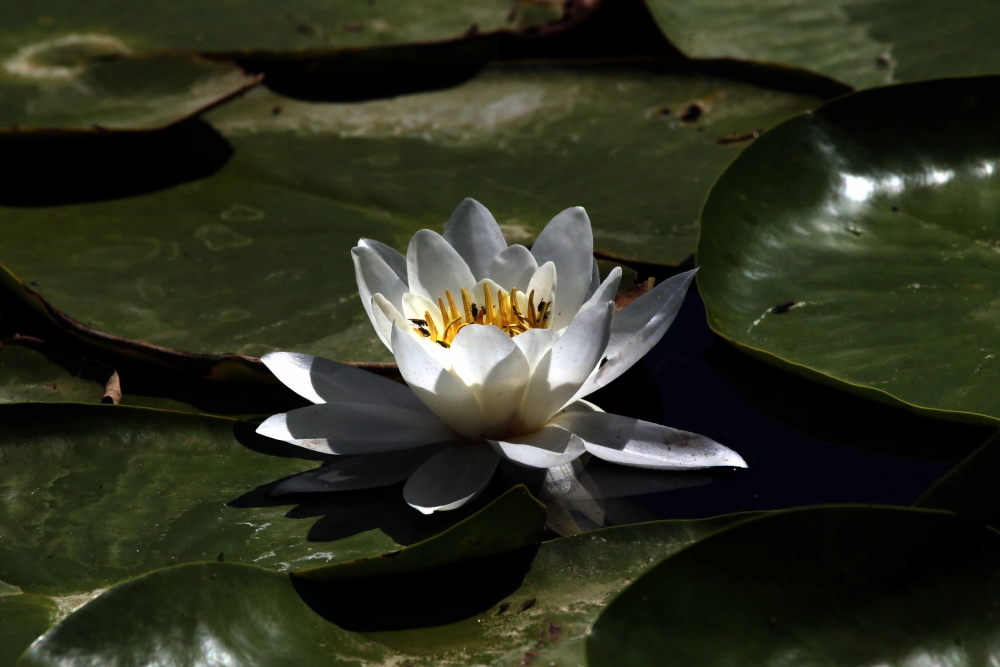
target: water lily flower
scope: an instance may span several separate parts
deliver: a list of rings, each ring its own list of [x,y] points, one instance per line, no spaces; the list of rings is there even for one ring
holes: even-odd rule
[[[323,453],[341,456],[331,465],[284,481],[274,493],[371,488],[407,481],[402,492],[407,503],[424,513],[454,509],[468,503],[487,486],[502,457],[526,467],[551,468],[566,465],[585,453],[618,464],[664,470],[747,465],[737,453],[708,438],[653,423],[606,413],[583,398],[620,376],[657,343],[675,318],[696,269],[674,276],[638,298],[616,314],[614,303],[622,272],[616,267],[602,283],[593,254],[593,230],[584,208],[568,208],[550,221],[530,248],[507,244],[490,211],[468,198],[456,208],[442,234],[424,228],[412,237],[405,257],[385,244],[363,238],[352,251],[361,301],[380,339],[392,351],[405,385],[357,368],[304,354],[276,351],[262,360],[280,381],[315,405],[272,416],[259,426],[258,433]]]

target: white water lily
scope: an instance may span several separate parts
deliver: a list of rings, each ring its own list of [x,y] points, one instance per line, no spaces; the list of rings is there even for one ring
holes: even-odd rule
[[[590,220],[582,207],[567,209],[551,220],[531,247],[508,245],[491,213],[478,202],[466,198],[453,213],[442,234],[424,229],[412,236],[406,256],[377,241],[362,239],[352,252],[361,299],[380,339],[392,351],[406,385],[353,367],[304,354],[276,352],[262,360],[284,384],[316,405],[272,416],[258,428],[258,433],[324,453],[345,456],[331,465],[284,481],[274,493],[362,489],[405,482],[405,501],[423,513],[460,508],[486,488],[501,458],[535,469],[563,466],[586,452],[612,463],[666,470],[747,465],[737,453],[705,437],[648,422],[606,413],[583,398],[623,374],[660,340],[675,317],[696,270],[673,276],[614,314],[614,301],[622,271],[617,268],[601,283],[594,255]]]

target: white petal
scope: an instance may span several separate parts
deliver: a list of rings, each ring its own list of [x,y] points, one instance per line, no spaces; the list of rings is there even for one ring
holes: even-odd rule
[[[407,328],[411,326],[405,319],[401,313],[386,299],[380,294],[375,294],[372,298],[372,311],[373,319],[377,333],[382,341],[391,352],[392,350],[391,341],[392,329],[393,325],[398,325],[401,327]]]
[[[595,305],[609,301],[614,301],[620,282],[622,271],[620,267],[615,267],[609,274],[603,283],[600,283],[593,294],[581,307],[579,313],[585,312]],[[614,325],[611,329],[614,330]]]
[[[407,292],[402,298],[402,313],[404,318],[408,321],[413,319],[422,320],[426,320],[426,314],[429,313],[438,331],[442,332],[444,325],[441,315],[438,303],[421,295]]]
[[[522,409],[522,430],[530,432],[538,429],[563,407],[584,383],[600,360],[607,343],[613,316],[613,301],[592,308],[574,319],[559,340],[537,365],[527,389]]]
[[[582,439],[570,432],[558,426],[547,426],[536,432],[528,435],[500,440],[489,440],[490,444],[501,455],[523,466],[537,468],[549,468],[568,464],[585,452],[585,445]]]
[[[501,286],[508,292],[514,287],[523,292],[527,291],[528,285],[538,266],[534,257],[528,249],[521,245],[514,245],[507,248],[493,259],[489,266],[488,277]]]
[[[435,302],[438,297],[445,297],[445,290],[450,290],[455,300],[459,299],[462,286],[468,289],[474,286],[476,282],[466,262],[452,246],[441,236],[432,230],[422,229],[415,233],[409,244],[407,256],[407,273],[409,281],[409,291],[426,297]]]
[[[526,359],[532,372],[537,366],[539,362],[559,339],[559,334],[550,329],[531,329],[514,337],[513,342],[520,348]]]
[[[556,294],[558,290],[558,277],[556,268],[554,262],[547,262],[539,267],[531,278],[527,287],[525,293],[529,295],[533,293],[534,303],[537,312],[540,303],[550,303],[556,298]],[[551,317],[550,320],[550,328],[557,328],[551,326]]]
[[[556,416],[551,422],[569,430],[584,439],[588,451],[599,458],[615,463],[637,467],[655,469],[685,469],[721,466],[748,467],[739,454],[707,437],[632,418],[599,412],[567,411]]]
[[[363,238],[358,240],[358,246],[367,248],[377,253],[396,274],[405,286],[408,283],[406,259],[402,254],[393,248],[385,244],[375,240]]]
[[[344,364],[310,355],[290,352],[275,352],[264,356],[261,360],[281,382],[300,395],[315,403],[337,402],[368,403],[379,405],[391,405],[407,409],[427,412],[426,408],[409,387],[387,378]]]
[[[615,317],[608,346],[604,356],[608,359],[594,373],[576,396],[583,397],[614,380],[631,367],[659,342],[675,318],[682,304],[688,288],[698,268],[672,277],[638,298],[619,312]]]
[[[428,353],[420,342],[399,327],[394,327],[392,341],[395,358],[403,378],[424,404],[457,432],[469,438],[477,438],[482,431],[483,419],[477,400],[468,387]]]
[[[584,300],[586,302],[592,298],[601,284],[600,273],[596,258],[595,257],[593,264],[591,282]]]
[[[504,434],[508,431],[520,408],[531,373],[530,364],[513,339],[496,326],[472,324],[462,328],[456,336],[451,346],[452,367],[454,372],[469,388],[479,403],[483,417],[483,435],[487,437]]]
[[[270,417],[258,427],[257,432],[262,435],[330,454],[366,454],[407,449],[433,443],[456,440],[456,433],[435,415],[425,411],[414,411],[390,406],[355,403],[327,403],[293,410],[287,413]]]
[[[438,453],[425,463],[410,477],[403,490],[404,498],[408,504],[425,514],[458,508],[475,498],[488,484],[494,473],[500,457],[485,443],[455,444]]]
[[[507,248],[507,244],[500,229],[491,213],[480,203],[470,198],[465,198],[454,211],[445,227],[443,237],[448,243],[452,245],[465,261],[477,281],[489,276],[489,267],[492,260]]]
[[[296,493],[344,491],[367,489],[388,486],[406,481],[418,467],[440,450],[440,446],[433,445],[404,451],[343,457],[333,463],[320,468],[293,476],[277,484],[268,495],[274,497]]]
[[[593,272],[593,235],[590,221],[582,206],[564,210],[549,222],[533,245],[531,251],[539,265],[549,261],[554,262],[559,282],[559,289],[556,295],[553,328],[558,329],[568,325],[581,306],[591,284]]]
[[[407,290],[406,286],[378,253],[367,247],[359,246],[352,249],[352,255],[360,297],[365,310],[377,331],[378,328],[372,310],[371,303],[372,295],[380,293],[398,309],[401,305],[402,296]]]

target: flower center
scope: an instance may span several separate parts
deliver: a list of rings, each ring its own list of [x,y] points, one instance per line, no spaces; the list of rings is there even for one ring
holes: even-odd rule
[[[466,289],[461,289],[463,311],[459,311],[450,290],[445,291],[448,306],[440,296],[438,302],[443,329],[439,329],[430,312],[424,312],[425,319],[410,319],[416,333],[448,349],[458,332],[468,324],[494,325],[512,337],[534,328],[549,328],[551,316],[551,303],[540,300],[536,306],[534,300],[534,289],[526,298],[514,288],[509,292],[498,288],[495,305],[489,286],[484,286],[484,305],[474,303]]]

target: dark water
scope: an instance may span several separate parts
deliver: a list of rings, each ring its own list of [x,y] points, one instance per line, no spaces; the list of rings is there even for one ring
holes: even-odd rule
[[[764,510],[829,503],[912,504],[931,485],[992,434],[992,429],[925,418],[901,409],[880,405],[773,368],[736,351],[710,331],[701,298],[693,288],[667,336],[640,362],[645,367],[631,372],[626,386],[605,388],[595,399],[605,410],[628,414],[711,437],[742,454],[750,469],[687,473],[712,481],[697,486],[631,497],[663,518],[696,518],[743,511]]]

